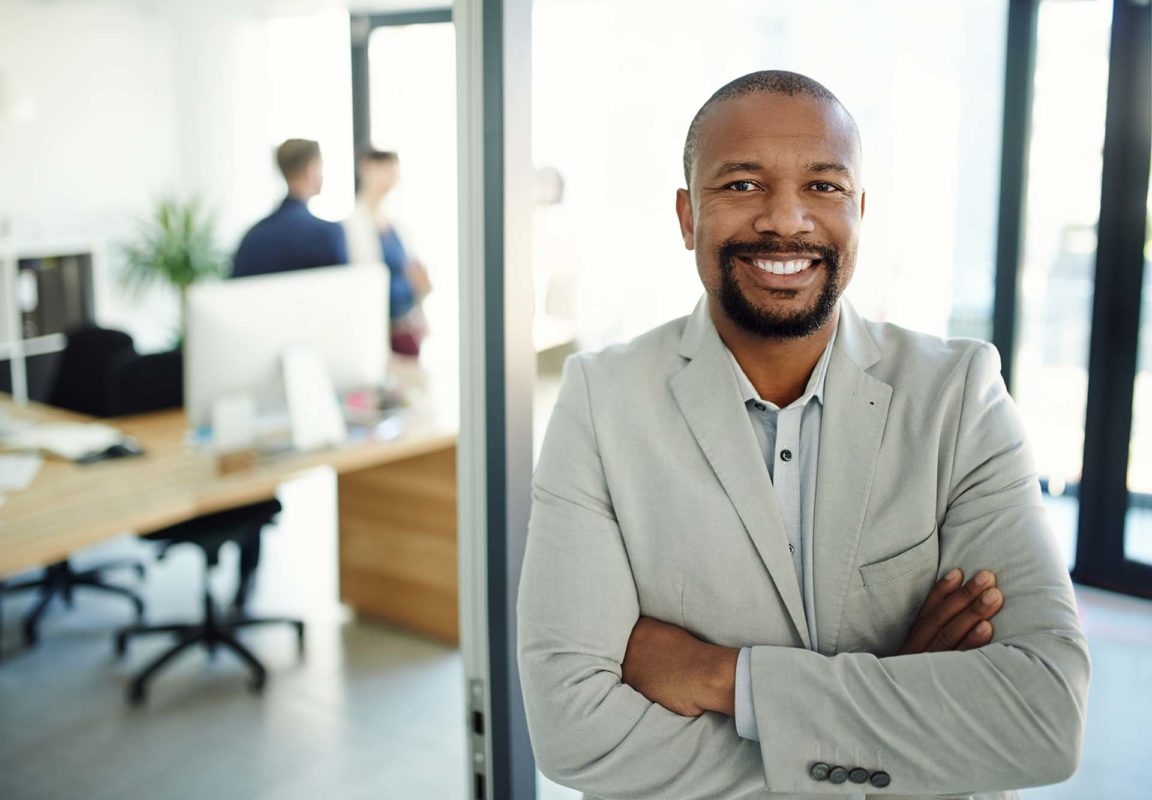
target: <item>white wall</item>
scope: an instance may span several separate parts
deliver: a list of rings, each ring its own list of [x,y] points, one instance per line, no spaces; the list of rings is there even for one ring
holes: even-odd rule
[[[91,246],[107,256],[97,262],[98,306],[101,319],[112,325],[135,317],[145,339],[164,340],[173,305],[163,296],[142,297],[143,313],[118,292],[111,278],[115,253],[109,243],[130,233],[134,218],[146,210],[153,198],[178,186],[177,117],[172,90],[171,33],[166,19],[152,11],[117,4],[70,2],[43,3],[24,0],[4,0],[0,6],[0,75],[7,99],[0,112],[0,219],[7,219],[12,243],[18,251]]]
[[[316,213],[336,219],[350,208],[352,188],[351,102],[346,11],[337,3],[314,0],[227,1],[131,0],[0,0],[0,222],[7,221],[12,245],[20,252],[91,247],[97,252],[97,315],[100,323],[130,331],[143,351],[169,347],[176,329],[177,307],[172,292],[158,290],[139,297],[127,296],[119,285],[119,245],[132,235],[134,224],[163,195],[200,196],[215,216],[220,247],[230,256],[245,230],[279,203],[285,189],[272,160],[274,145],[288,136],[320,137],[329,173],[325,192],[314,204]],[[295,52],[290,30],[314,32],[312,40]],[[362,8],[403,8],[405,2],[354,3]],[[300,83],[300,74],[316,79]]]

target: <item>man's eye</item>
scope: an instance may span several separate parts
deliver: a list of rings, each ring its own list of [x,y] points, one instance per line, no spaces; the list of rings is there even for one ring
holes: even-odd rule
[[[753,181],[745,180],[739,180],[728,184],[725,188],[733,190],[737,192],[749,192],[755,190],[756,185]]]
[[[840,187],[834,184],[827,182],[817,182],[811,185],[814,190],[820,193],[830,193],[840,191]]]

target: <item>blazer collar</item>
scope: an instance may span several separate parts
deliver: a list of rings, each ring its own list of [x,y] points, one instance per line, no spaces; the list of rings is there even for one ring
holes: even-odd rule
[[[817,634],[821,652],[834,652],[841,613],[869,495],[892,389],[865,372],[880,359],[880,351],[860,317],[846,300],[841,300],[839,326],[828,364],[823,405],[813,536],[813,578]],[[802,598],[775,493],[743,403],[727,351],[711,319],[706,295],[697,305],[682,334],[679,353],[689,361],[670,380],[671,390],[694,436],[739,515],[805,647],[811,647]]]
[[[801,594],[781,516],[769,475],[739,391],[736,376],[729,363],[726,349],[711,320],[706,298],[697,305],[682,336],[680,353],[690,360],[670,378],[670,388],[694,437],[736,510],[793,624],[796,643],[811,647]]]

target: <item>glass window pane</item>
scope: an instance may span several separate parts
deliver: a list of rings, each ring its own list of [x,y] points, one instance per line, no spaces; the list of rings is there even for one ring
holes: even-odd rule
[[[806,73],[828,85],[856,117],[862,132],[868,202],[857,272],[849,294],[863,314],[935,333],[987,336],[990,329],[1006,7],[1004,0],[941,4],[901,0],[861,4],[852,0],[813,0],[767,3],[744,0],[716,0],[701,14],[695,4],[648,0],[537,0],[534,7],[534,157],[538,167],[555,167],[564,183],[562,199],[539,212],[536,254],[539,311],[570,320],[579,346],[599,348],[689,312],[701,291],[691,255],[682,248],[673,209],[674,191],[683,185],[681,150],[691,116],[715,89],[739,75],[759,69],[780,68]]]
[[[1039,7],[1031,144],[1028,172],[1024,246],[1013,393],[1023,416],[1049,498],[1050,516],[1069,565],[1074,561],[1078,503],[1074,496],[1081,472],[1088,364],[1107,85],[1111,4],[1105,0],[1071,3],[1048,0]]]

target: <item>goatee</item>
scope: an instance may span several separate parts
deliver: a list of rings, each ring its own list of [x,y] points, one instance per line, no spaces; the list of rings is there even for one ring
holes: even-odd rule
[[[801,241],[767,240],[750,243],[728,240],[718,250],[721,281],[718,301],[726,316],[745,331],[764,338],[777,339],[800,338],[810,336],[822,328],[832,316],[839,298],[839,277],[841,262],[839,251],[831,245]],[[786,254],[818,254],[821,261],[808,269],[823,268],[826,272],[823,288],[814,305],[791,314],[779,314],[757,307],[745,296],[736,279],[737,258]],[[795,294],[796,290],[782,289],[778,292]]]

